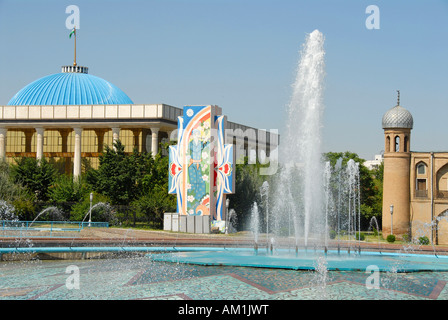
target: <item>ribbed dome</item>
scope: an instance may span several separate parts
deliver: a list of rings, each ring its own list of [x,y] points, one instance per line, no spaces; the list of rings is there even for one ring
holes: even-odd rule
[[[81,72],[64,72],[43,77],[29,84],[22,89],[9,101],[8,105],[74,105],[117,104],[133,104],[132,100],[121,90],[109,82],[103,79],[86,73],[87,68],[81,67],[86,69]]]
[[[382,125],[383,129],[394,128],[406,128],[413,129],[413,118],[410,112],[401,106],[397,105],[386,112],[383,116],[382,121]]]

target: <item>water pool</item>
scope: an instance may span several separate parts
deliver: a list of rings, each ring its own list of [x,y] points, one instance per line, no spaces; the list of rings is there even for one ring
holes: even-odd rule
[[[0,299],[7,300],[120,300],[137,299],[160,300],[310,300],[318,299],[341,300],[386,300],[437,299],[444,300],[448,298],[448,272],[431,271],[413,272],[399,272],[395,269],[378,273],[380,284],[377,289],[368,288],[366,284],[371,274],[364,271],[319,269],[315,271],[226,265],[185,264],[175,262],[159,261],[169,253],[161,253],[111,259],[68,260],[52,261],[0,262]],[[172,257],[188,256],[197,258],[200,251],[171,252]],[[78,288],[69,286],[75,274],[78,279]],[[214,251],[206,253],[208,257]]]

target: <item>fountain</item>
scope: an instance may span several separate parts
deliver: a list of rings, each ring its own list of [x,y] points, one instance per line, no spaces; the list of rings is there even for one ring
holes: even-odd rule
[[[15,209],[13,205],[9,204],[5,201],[4,200],[0,200],[0,221],[8,220],[9,221],[16,221],[19,219],[18,218],[15,214]]]
[[[238,218],[236,213],[234,209],[230,209],[228,212],[229,216],[229,224],[228,233],[235,233],[237,229],[238,222]]]
[[[91,206],[89,210],[86,214],[81,222],[82,226],[83,225],[85,220],[87,217],[88,216],[90,217],[89,220],[89,228],[91,224],[91,214],[95,209],[102,207],[108,210],[106,211],[109,212],[110,212],[111,208],[109,204],[101,202],[99,202],[92,206]]]
[[[377,220],[375,216],[374,216],[370,219],[369,226],[368,230],[372,230],[373,228],[373,223],[374,223],[376,227],[374,232],[378,233],[377,234],[377,239],[378,237],[377,243],[379,252],[381,253],[381,245],[380,238],[379,225]]]
[[[269,183],[265,180],[260,188],[260,197],[262,201],[264,198],[264,209],[265,217],[264,222],[265,220],[266,234],[266,238],[268,242],[269,236]],[[267,246],[269,245],[267,242]]]
[[[346,180],[347,184],[348,200],[348,233],[350,237],[356,237],[356,229],[358,229],[358,242],[360,237],[360,198],[359,191],[360,193],[359,164],[352,159],[350,159],[347,163],[346,171],[347,175],[347,179]],[[360,246],[358,246],[358,250],[360,250]]]
[[[17,223],[19,219],[18,218],[15,214],[15,210],[14,206],[10,204],[3,200],[0,200],[0,224],[3,231],[11,226],[15,226]]]
[[[58,218],[55,220],[63,220],[60,218],[63,218],[62,211],[58,208],[54,206],[52,206],[44,209],[39,212],[34,219],[29,225],[28,228],[31,228],[34,223],[38,218],[46,213],[50,212],[55,215],[52,216]]]
[[[328,222],[329,208],[330,196],[331,168],[330,163],[328,160],[325,165],[324,175],[324,179],[323,184],[324,182],[325,200],[325,228],[324,232],[325,236],[325,253],[327,253],[328,243],[328,232],[329,234]]]
[[[273,212],[277,230],[272,230],[278,235],[286,224],[288,228],[295,225],[295,239],[303,238],[303,247],[307,247],[312,236],[314,240],[325,232],[324,227],[322,200],[323,196],[323,187],[318,177],[322,177],[323,170],[321,160],[321,134],[323,107],[322,99],[323,93],[324,61],[323,34],[316,30],[307,35],[307,39],[302,51],[302,56],[298,66],[296,79],[293,85],[293,93],[287,109],[287,123],[282,145],[281,156],[283,167],[273,189],[273,197],[274,207]],[[291,219],[298,222],[292,223]]]
[[[260,230],[259,229],[260,225],[259,220],[259,216],[258,207],[256,202],[254,202],[252,207],[251,210],[251,230],[253,234],[254,238],[254,248],[256,252],[258,249],[258,240]]]

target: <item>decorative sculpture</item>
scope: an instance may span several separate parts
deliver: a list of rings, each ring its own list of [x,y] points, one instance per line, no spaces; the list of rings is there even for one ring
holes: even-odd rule
[[[178,144],[169,148],[169,194],[177,194],[177,211],[179,215],[196,216],[202,216],[209,215],[211,219],[211,228],[217,228],[221,231],[225,230],[226,195],[234,192],[235,186],[234,148],[233,144],[226,144],[226,116],[221,115],[221,109],[217,106],[184,106],[182,116],[178,118]]]

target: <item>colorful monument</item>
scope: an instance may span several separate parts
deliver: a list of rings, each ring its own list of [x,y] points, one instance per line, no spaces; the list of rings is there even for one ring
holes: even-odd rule
[[[234,192],[235,168],[235,157],[233,144],[226,144],[226,116],[221,115],[221,109],[217,106],[184,106],[183,111],[183,116],[178,117],[178,144],[169,148],[169,193],[177,195],[177,214],[165,214],[164,221],[164,229],[168,230],[198,233],[208,233],[214,229],[224,231],[226,227],[226,195]]]

